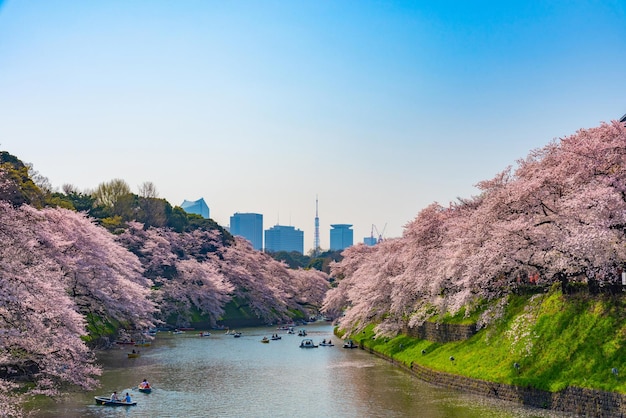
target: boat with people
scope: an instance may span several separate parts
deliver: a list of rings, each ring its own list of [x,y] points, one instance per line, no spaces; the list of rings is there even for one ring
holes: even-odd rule
[[[234,333],[233,334],[234,338],[238,338],[242,336],[242,333],[240,332],[236,332]]]
[[[127,354],[128,358],[136,358],[140,357],[140,352],[138,351],[133,350],[132,352],[128,353]]]
[[[96,404],[100,405],[111,406],[133,406],[137,405],[137,402],[131,401],[132,402],[128,402],[121,400],[113,400],[108,397],[102,396],[94,396]]]
[[[271,340],[280,340],[282,337],[277,334],[273,334],[271,338]]]
[[[325,338],[320,344],[319,342],[319,346],[334,346],[334,345],[330,339],[327,341]]]
[[[312,339],[303,339],[300,344],[300,348],[317,348],[318,346],[319,345],[315,345]]]
[[[137,390],[143,393],[151,393],[152,389],[151,385],[150,384],[147,380],[148,379],[145,379],[138,385]]]
[[[201,331],[198,335],[201,337],[207,337],[211,335],[211,333],[206,331],[202,332]]]
[[[353,341],[354,340],[349,339],[343,344],[343,348],[347,348],[351,349],[353,348],[357,348],[360,346]]]
[[[264,336],[261,340],[262,343],[269,343],[270,341],[268,337],[266,336]]]
[[[302,329],[298,331],[298,336],[306,336],[307,334],[307,332],[303,329]]]

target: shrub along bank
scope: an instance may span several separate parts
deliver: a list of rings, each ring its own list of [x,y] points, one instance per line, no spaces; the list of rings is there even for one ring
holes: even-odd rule
[[[626,325],[625,301],[623,296],[592,296],[586,293],[565,295],[556,287],[546,293],[534,295],[511,295],[490,308],[500,312],[498,318],[467,340],[442,343],[424,340],[402,334],[392,338],[376,337],[373,331],[374,325],[369,326],[359,334],[351,336],[363,347],[386,357],[409,368],[419,366],[444,373],[524,388],[532,388],[555,393],[570,388],[578,388],[626,394]],[[458,317],[441,319],[453,323],[461,322]]]

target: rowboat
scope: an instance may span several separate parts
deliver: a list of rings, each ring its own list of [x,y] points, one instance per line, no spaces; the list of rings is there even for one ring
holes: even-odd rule
[[[151,393],[152,389],[151,387],[138,387],[138,391],[144,393]]]
[[[343,348],[349,348],[347,349],[357,348],[360,346],[353,341],[354,340],[349,339],[343,344]]]
[[[134,352],[132,353],[127,353],[128,358],[137,358],[141,355],[140,354],[139,352]]]
[[[300,348],[316,348],[319,346],[314,344],[313,340],[309,339],[305,339],[301,341]]]
[[[111,400],[109,397],[98,396],[94,396],[96,404],[100,405],[113,406],[134,406],[138,403],[134,402],[129,403],[122,401]]]

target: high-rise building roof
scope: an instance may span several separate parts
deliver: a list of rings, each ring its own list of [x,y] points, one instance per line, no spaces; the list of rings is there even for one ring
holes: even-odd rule
[[[203,198],[193,201],[184,200],[180,207],[186,212],[189,213],[197,214],[207,219],[210,217],[210,213],[209,208]]]

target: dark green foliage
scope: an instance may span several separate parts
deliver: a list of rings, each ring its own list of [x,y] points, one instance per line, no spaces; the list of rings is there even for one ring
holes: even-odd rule
[[[329,251],[323,252],[314,257],[308,256],[295,251],[290,252],[282,251],[268,253],[271,257],[278,261],[284,261],[290,268],[295,269],[299,268],[308,269],[314,269],[328,273],[330,273],[330,262],[342,260],[341,251]]]
[[[29,168],[16,157],[4,151],[0,151],[0,166],[7,177],[8,183],[0,192],[0,199],[10,202],[13,206],[19,206],[23,204],[28,204],[38,208],[44,207],[46,198],[45,195],[32,180],[29,175]]]

